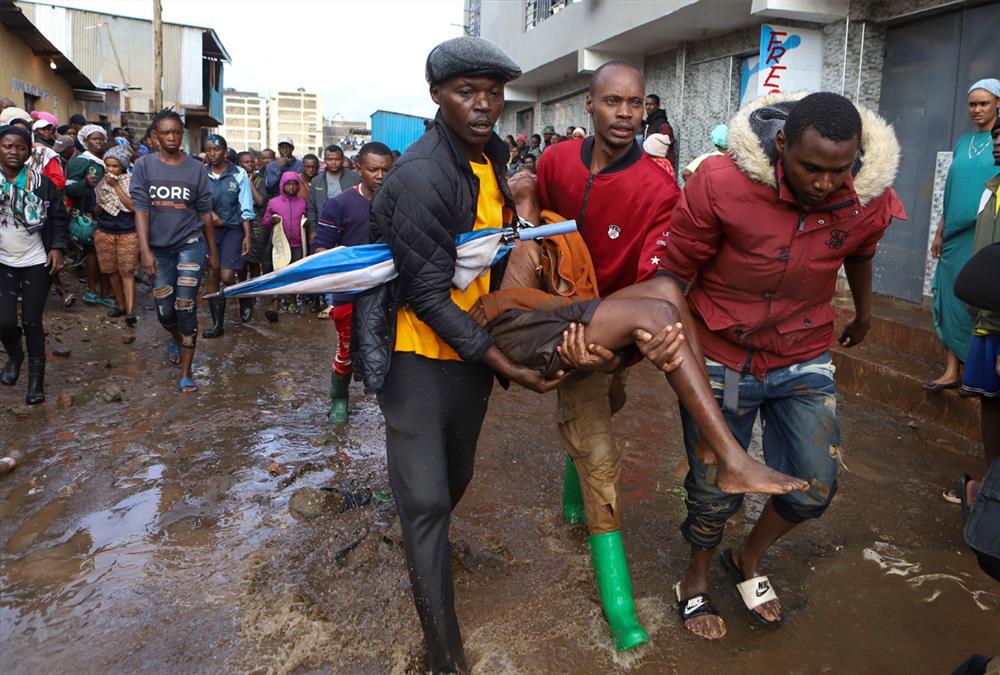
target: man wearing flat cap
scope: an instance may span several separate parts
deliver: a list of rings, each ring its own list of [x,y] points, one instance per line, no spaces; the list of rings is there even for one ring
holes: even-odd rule
[[[448,533],[451,515],[472,477],[476,446],[495,374],[536,391],[547,391],[559,384],[509,360],[493,344],[489,335],[467,312],[480,296],[498,288],[503,272],[489,269],[464,289],[453,287],[457,235],[474,230],[503,227],[513,216],[513,200],[503,176],[509,149],[493,129],[503,109],[505,84],[522,73],[502,49],[481,38],[460,37],[439,44],[429,54],[425,67],[431,98],[440,107],[432,126],[398,161],[377,192],[372,205],[372,239],[389,244],[399,278],[363,294],[355,303],[354,325],[356,373],[369,391],[375,391],[385,419],[389,480],[398,508],[414,597],[424,636],[425,672],[466,672],[467,666],[456,613]]]

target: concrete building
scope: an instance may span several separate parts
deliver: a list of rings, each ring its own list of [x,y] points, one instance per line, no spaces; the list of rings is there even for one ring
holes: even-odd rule
[[[45,37],[14,3],[0,0],[0,43],[2,50],[0,61],[0,98],[10,98],[19,107],[29,112],[36,110],[50,112],[65,124],[72,114],[84,112],[85,103],[104,105],[105,96],[86,75]]]
[[[267,121],[268,99],[255,92],[245,92],[232,89],[225,89],[223,97],[225,123],[219,130],[231,148],[238,151],[251,150],[262,150],[268,146],[267,132],[268,128]]]
[[[280,138],[292,138],[296,150],[297,158],[309,153],[321,155],[323,146],[323,123],[321,98],[318,94],[306,92],[304,88],[300,88],[293,92],[280,91],[270,97],[268,104],[268,146],[276,149]]]
[[[524,75],[506,88],[507,103],[498,127],[502,134],[537,132],[550,123],[560,132],[572,123],[593,129],[584,107],[589,74],[609,60],[626,60],[645,74],[647,92],[658,94],[678,135],[681,165],[710,148],[709,133],[716,124],[728,120],[741,104],[768,90],[830,90],[877,110],[896,126],[904,151],[896,186],[911,219],[893,223],[876,258],[876,291],[918,303],[928,291],[933,266],[927,253],[940,212],[940,191],[955,140],[970,129],[965,100],[967,87],[979,78],[1000,74],[996,27],[1000,25],[1000,2],[977,0],[663,0],[656,2],[600,2],[596,0],[466,0],[466,26],[480,26],[479,34],[504,48],[523,69]],[[761,53],[772,67],[761,69]],[[774,65],[791,63],[784,72]]]
[[[153,113],[154,66],[152,21],[82,10],[50,4],[18,2],[16,4],[46,38],[102,90],[117,92],[120,97],[120,119],[109,119],[110,124],[126,126],[141,134],[145,129]],[[177,110],[185,119],[187,131],[186,145],[189,151],[199,151],[204,134],[224,123],[222,94],[224,64],[231,61],[228,53],[212,28],[163,22],[163,105]]]

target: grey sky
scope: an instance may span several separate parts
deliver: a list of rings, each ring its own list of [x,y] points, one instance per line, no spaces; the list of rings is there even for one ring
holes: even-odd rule
[[[436,109],[429,98],[423,70],[426,55],[436,43],[462,34],[463,2],[457,0],[162,0],[164,21],[213,27],[234,61],[225,69],[225,86],[264,93],[301,87],[321,94],[325,117],[340,113],[345,119],[369,121],[372,111],[383,109],[430,117]],[[152,18],[152,2],[147,0],[51,0],[51,4],[148,19]]]

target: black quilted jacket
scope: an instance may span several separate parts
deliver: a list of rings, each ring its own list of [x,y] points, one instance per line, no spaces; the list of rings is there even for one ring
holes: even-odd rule
[[[371,214],[373,242],[386,242],[390,247],[399,276],[393,281],[366,292],[355,300],[352,334],[352,360],[356,378],[364,382],[366,391],[379,392],[388,372],[395,339],[396,312],[401,305],[407,305],[467,362],[479,361],[492,344],[489,334],[452,301],[450,296],[456,256],[455,236],[473,229],[476,220],[479,183],[464,153],[438,113],[432,128],[410,147],[390,172],[374,197]],[[495,133],[484,150],[492,163],[507,208],[514,212],[513,200],[507,186],[504,169],[510,154],[506,145]],[[502,274],[498,269],[492,276],[493,284],[499,285]]]

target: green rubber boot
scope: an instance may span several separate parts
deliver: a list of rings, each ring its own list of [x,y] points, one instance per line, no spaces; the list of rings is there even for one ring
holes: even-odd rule
[[[624,651],[636,648],[648,642],[649,636],[636,617],[631,581],[621,537],[620,531],[589,536],[593,564],[605,615],[608,621],[617,650]]]
[[[565,463],[563,489],[562,496],[564,517],[569,523],[574,525],[586,522],[585,512],[581,487],[579,477],[571,457],[567,454]]]
[[[331,401],[328,416],[330,422],[335,425],[346,425],[349,417],[348,406],[350,376],[342,376],[332,372],[331,381],[330,397]]]

